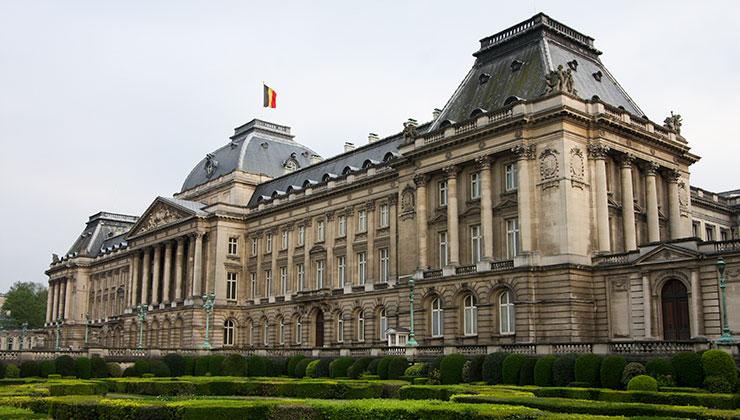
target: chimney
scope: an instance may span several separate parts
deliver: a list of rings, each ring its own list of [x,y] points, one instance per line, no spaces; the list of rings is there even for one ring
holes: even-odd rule
[[[318,163],[322,161],[322,159],[319,155],[315,154],[312,154],[310,158],[310,164],[312,165]]]
[[[373,143],[379,140],[379,136],[375,133],[369,133],[368,136],[368,143]]]
[[[349,142],[345,142],[344,147],[344,153],[349,152],[355,149],[354,143]]]
[[[433,119],[435,120],[441,115],[442,111],[441,109],[437,108],[436,107],[433,111]]]

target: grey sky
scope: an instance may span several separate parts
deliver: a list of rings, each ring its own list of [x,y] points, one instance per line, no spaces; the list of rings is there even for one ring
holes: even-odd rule
[[[167,2],[0,1],[0,193],[4,204],[0,209],[0,291],[6,291],[15,280],[44,282],[52,252],[66,253],[90,215],[101,210],[139,215],[157,195],[169,196],[179,190],[190,169],[207,153],[225,143],[235,127],[255,117],[291,126],[297,140],[327,157],[339,153],[344,142],[366,143],[368,131],[385,136],[400,131],[406,118],[429,121],[433,108],[443,106],[470,67],[480,39],[535,15],[534,1],[438,2],[427,1],[323,2],[172,1]],[[740,178],[734,175],[740,149],[734,122],[740,116],[738,70],[740,63],[739,1],[636,1],[612,2],[536,0],[536,9],[594,38],[606,66],[652,120],[660,123],[672,110],[685,118],[682,133],[702,160],[692,167],[691,184],[715,191],[740,188]],[[278,92],[278,109],[262,111],[262,80]]]

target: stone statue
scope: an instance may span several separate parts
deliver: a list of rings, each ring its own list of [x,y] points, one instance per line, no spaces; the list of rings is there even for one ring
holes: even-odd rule
[[[404,123],[403,135],[406,143],[408,144],[413,142],[415,138],[419,136],[415,123],[410,121]]]
[[[682,119],[680,114],[674,114],[671,110],[671,115],[664,120],[664,127],[675,132],[680,135],[680,131],[682,123]]]
[[[546,86],[544,94],[548,94],[554,92],[564,92],[572,94],[577,94],[574,84],[573,75],[571,69],[564,70],[563,65],[559,65],[557,70],[551,72],[545,76],[546,80]]]

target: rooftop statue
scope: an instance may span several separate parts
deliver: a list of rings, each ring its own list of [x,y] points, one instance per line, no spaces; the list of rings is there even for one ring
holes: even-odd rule
[[[664,120],[664,126],[668,129],[674,131],[679,135],[682,123],[682,119],[680,114],[674,114],[671,110],[671,115]]]
[[[576,95],[577,91],[574,86],[573,75],[571,69],[564,70],[563,65],[559,65],[557,70],[551,71],[549,74],[545,76],[546,80],[546,88],[544,94],[548,94],[554,92],[564,92]]]

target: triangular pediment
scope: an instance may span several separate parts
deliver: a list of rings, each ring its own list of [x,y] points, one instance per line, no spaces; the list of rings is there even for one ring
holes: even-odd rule
[[[677,261],[697,258],[696,257],[700,254],[694,251],[668,244],[662,244],[636,259],[633,264],[637,265],[642,264],[661,263],[671,261]]]
[[[161,228],[191,217],[196,215],[196,212],[188,208],[166,199],[158,197],[143,214],[132,228],[126,238],[135,237]]]

